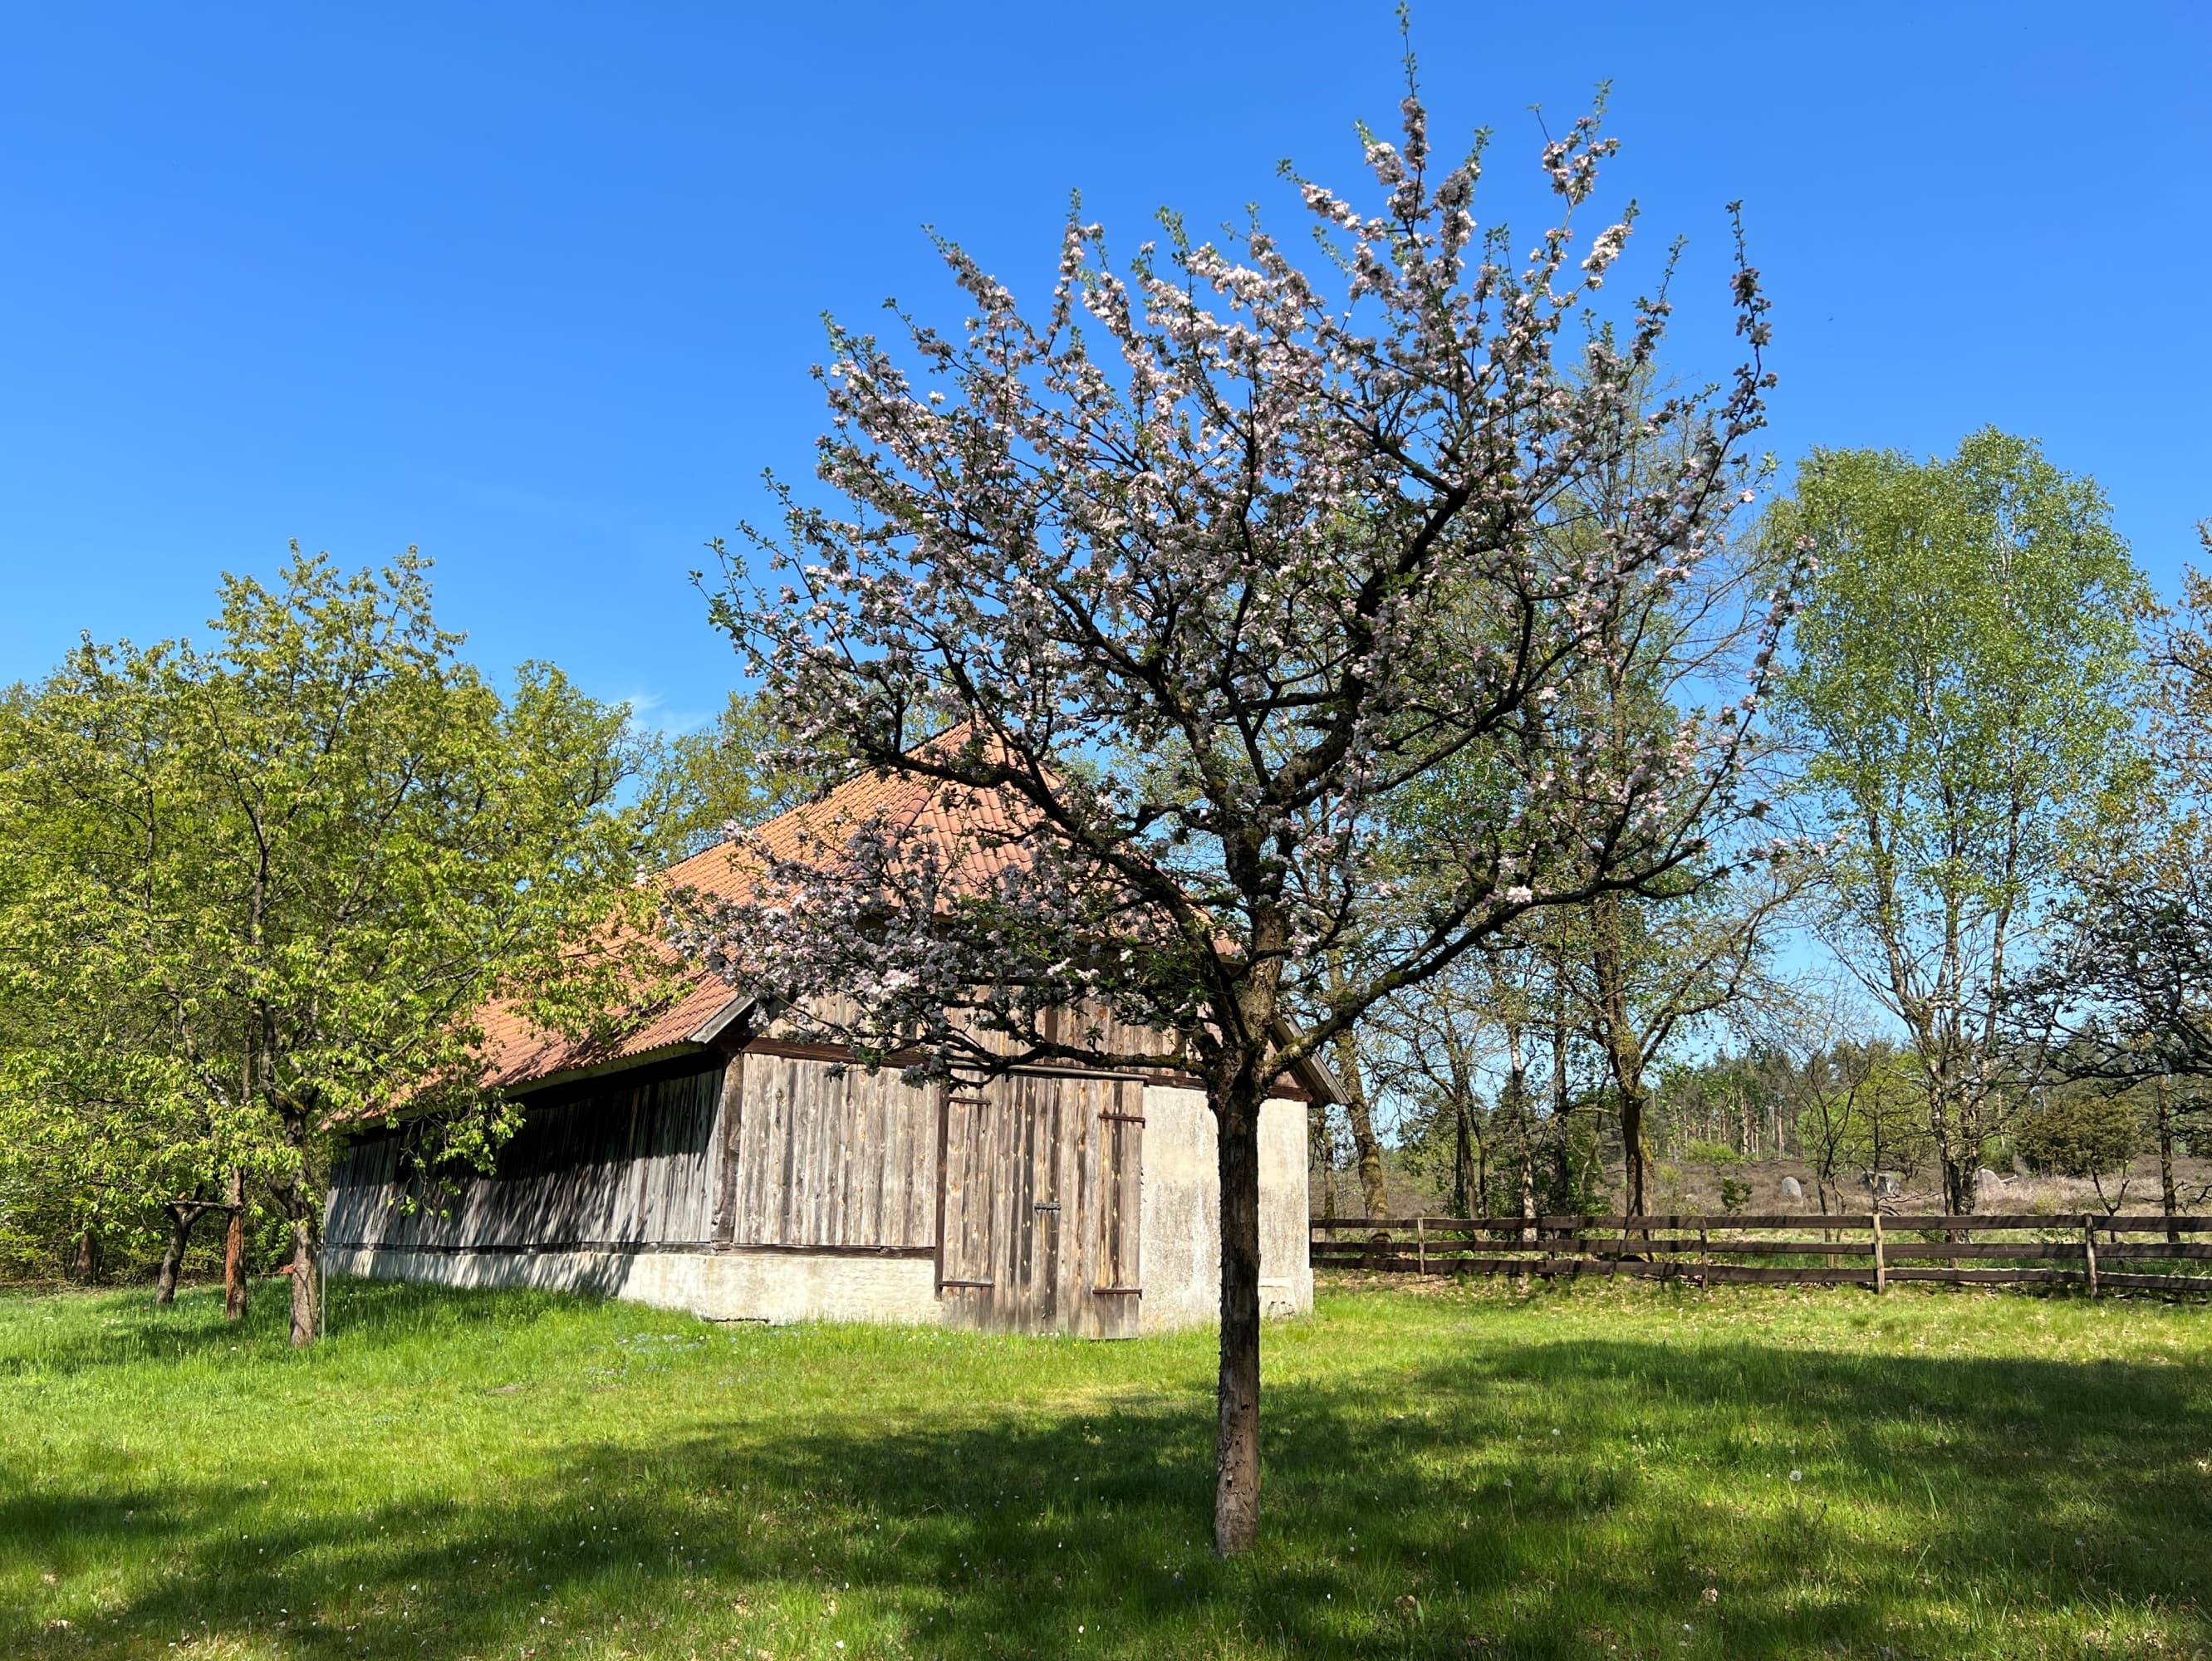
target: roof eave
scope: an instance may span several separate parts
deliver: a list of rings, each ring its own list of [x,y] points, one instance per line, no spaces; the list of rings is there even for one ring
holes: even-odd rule
[[[550,1087],[631,1070],[690,1054],[704,1052],[709,1046],[704,1043],[687,1038],[592,1064],[562,1069],[516,1081],[503,1082],[501,1087],[510,1095],[521,1096]]]

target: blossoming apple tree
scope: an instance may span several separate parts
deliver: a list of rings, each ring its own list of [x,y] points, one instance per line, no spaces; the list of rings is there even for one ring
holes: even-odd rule
[[[942,251],[971,313],[949,332],[902,312],[902,347],[833,325],[817,494],[781,487],[781,528],[748,531],[757,577],[728,549],[715,615],[772,699],[790,739],[775,765],[868,771],[932,792],[933,834],[887,813],[818,825],[797,845],[738,841],[739,897],[672,908],[678,942],[738,983],[775,994],[822,1038],[945,1077],[1053,1059],[1179,1070],[1202,1078],[1218,1130],[1221,1298],[1215,1542],[1227,1554],[1255,1539],[1260,1476],[1259,1109],[1276,1082],[1381,1000],[1507,937],[1533,911],[1650,889],[1710,853],[1711,826],[1738,810],[1749,723],[1787,594],[1753,597],[1761,646],[1741,677],[1627,743],[1571,715],[1571,689],[1687,591],[1723,548],[1762,415],[1766,303],[1738,245],[1730,293],[1745,361],[1713,387],[1653,403],[1645,396],[1670,309],[1664,287],[1608,316],[1596,300],[1629,241],[1634,210],[1587,233],[1576,226],[1615,146],[1593,114],[1541,151],[1558,221],[1523,251],[1474,214],[1482,146],[1453,166],[1432,157],[1423,103],[1409,88],[1399,144],[1361,134],[1378,197],[1369,205],[1291,174],[1323,252],[1304,264],[1259,223],[1227,243],[1191,240],[1177,221],[1124,264],[1110,260],[1100,227],[1071,219],[1048,304],[1032,313],[955,245]],[[1559,536],[1559,520],[1632,446],[1674,458],[1590,535]],[[1405,836],[1400,806],[1419,795],[1424,834]]]

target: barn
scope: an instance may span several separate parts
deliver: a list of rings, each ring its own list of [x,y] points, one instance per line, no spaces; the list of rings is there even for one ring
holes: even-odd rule
[[[500,1017],[487,1026],[495,1074],[522,1115],[492,1170],[429,1204],[410,1205],[410,1126],[380,1127],[350,1142],[334,1168],[323,1234],[328,1272],[465,1284],[587,1289],[727,1320],[854,1319],[1114,1338],[1210,1323],[1218,1314],[1219,1245],[1213,1116],[1194,1078],[1039,1065],[975,1084],[908,1086],[893,1068],[870,1072],[838,1050],[805,1041],[788,1020],[702,971],[612,1043],[585,1050]],[[1307,1104],[1336,1096],[1325,1069],[1306,1065],[1261,1112],[1261,1300],[1267,1314],[1309,1310]],[[921,785],[872,777],[850,781],[795,815],[897,814],[916,835],[932,834],[933,805]],[[671,881],[709,891],[729,878],[729,855],[718,847],[672,870]]]

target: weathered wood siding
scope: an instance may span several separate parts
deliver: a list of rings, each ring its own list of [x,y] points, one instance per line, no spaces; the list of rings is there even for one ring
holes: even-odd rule
[[[936,1088],[906,1086],[894,1070],[842,1069],[826,1059],[756,1048],[739,1058],[743,1078],[735,1123],[729,1127],[732,1190],[725,1221],[726,1239],[736,1246],[926,1248],[935,1243],[938,1117]]]
[[[1134,1334],[1142,1325],[1146,1082],[1140,1078],[1049,1069],[1018,1072],[976,1087],[907,1086],[890,1067],[872,1073],[802,1044],[759,1036],[725,1063],[702,1056],[547,1090],[521,1100],[522,1126],[500,1153],[495,1173],[445,1192],[421,1188],[405,1130],[367,1137],[347,1152],[336,1173],[325,1234],[332,1246],[396,1253],[545,1253],[848,1254],[931,1259],[943,1318],[988,1330],[1110,1337]]]
[[[595,1088],[572,1087],[542,1104],[523,1099],[521,1127],[498,1153],[494,1175],[467,1179],[452,1191],[423,1191],[406,1155],[405,1127],[356,1143],[335,1169],[325,1233],[333,1245],[442,1250],[556,1249],[614,1246],[702,1244],[711,1240],[714,1173],[711,1151],[724,1068],[717,1059],[704,1066],[617,1075]]]
[[[1133,1079],[1028,1073],[948,1094],[945,1104],[945,1173],[940,1282],[951,1320],[989,1331],[1060,1331],[1101,1337],[1133,1335],[1139,1329],[1142,1082]]]

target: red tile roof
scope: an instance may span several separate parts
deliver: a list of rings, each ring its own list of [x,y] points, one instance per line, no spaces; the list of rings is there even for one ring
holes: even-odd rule
[[[816,838],[835,843],[877,817],[907,835],[920,835],[962,851],[961,865],[971,876],[986,876],[1017,861],[1021,824],[1013,803],[976,797],[953,807],[948,791],[926,779],[870,772],[845,781],[820,798],[767,821],[750,834],[773,857],[802,858]],[[736,996],[730,986],[706,968],[683,963],[672,950],[666,959],[680,973],[675,996],[635,1011],[635,1020],[613,1043],[588,1044],[540,1031],[509,1004],[495,1007],[483,1018],[483,1051],[492,1082],[512,1087],[646,1056],[690,1042]],[[657,879],[662,888],[734,899],[742,893],[741,847],[726,842],[673,865]],[[957,742],[958,729],[930,743]]]

